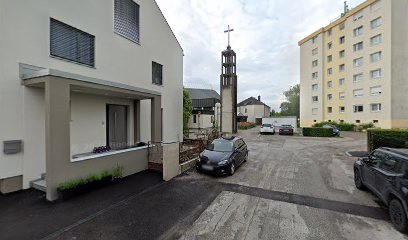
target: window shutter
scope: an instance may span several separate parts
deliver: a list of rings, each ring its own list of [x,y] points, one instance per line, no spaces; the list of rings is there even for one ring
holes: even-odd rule
[[[139,43],[140,38],[139,31],[139,5],[132,0],[115,0],[114,5],[114,32],[134,42]]]

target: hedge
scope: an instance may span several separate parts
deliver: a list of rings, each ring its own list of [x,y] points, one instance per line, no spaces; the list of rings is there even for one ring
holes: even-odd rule
[[[312,128],[303,128],[303,136],[318,137],[332,137],[333,135],[333,129],[329,128],[314,127]]]
[[[256,123],[248,122],[238,122],[238,129],[241,130],[245,130],[250,129],[256,127]]]
[[[352,123],[344,123],[346,122],[339,123],[335,121],[330,122],[326,121],[324,122],[322,122],[314,124],[313,127],[321,127],[326,124],[335,126],[341,131],[354,131],[356,127],[356,125]]]
[[[403,148],[408,148],[408,130],[396,130],[374,129],[368,129],[367,132],[367,144],[368,152],[371,152],[376,149],[380,147]]]

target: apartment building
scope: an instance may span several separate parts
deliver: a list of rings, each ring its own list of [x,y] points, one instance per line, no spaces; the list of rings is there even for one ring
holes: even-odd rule
[[[73,0],[69,1],[57,0],[32,1],[28,0],[0,0],[0,192],[5,193],[36,186],[46,192],[47,200],[57,199],[57,188],[61,183],[109,170],[118,165],[122,166],[124,177],[148,169],[148,141],[169,143],[163,147],[164,158],[173,156],[178,170],[178,142],[182,141],[183,50],[155,1],[149,0]],[[103,147],[111,150],[101,153],[93,149]]]
[[[353,123],[374,123],[377,127],[386,128],[408,128],[408,76],[407,72],[408,60],[408,0],[368,0],[348,11],[347,7],[341,17],[303,39],[299,42],[300,50],[300,123],[302,127],[310,126],[317,122],[326,121],[333,121]]]

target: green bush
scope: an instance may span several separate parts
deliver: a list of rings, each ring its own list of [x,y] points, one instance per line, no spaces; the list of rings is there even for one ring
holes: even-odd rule
[[[303,136],[318,137],[333,137],[333,130],[330,128],[313,127],[311,128],[303,128]]]
[[[403,148],[408,148],[408,130],[396,130],[376,129],[368,129],[367,132],[367,142],[368,152],[370,152],[380,147]]]
[[[241,130],[245,130],[250,129],[256,127],[256,123],[248,122],[238,122],[238,129]]]
[[[89,177],[72,180],[67,181],[61,184],[60,185],[58,188],[60,190],[64,190],[73,189],[86,184],[93,182],[98,181],[106,177],[114,177],[116,167],[112,172],[106,171],[100,173],[87,176]]]

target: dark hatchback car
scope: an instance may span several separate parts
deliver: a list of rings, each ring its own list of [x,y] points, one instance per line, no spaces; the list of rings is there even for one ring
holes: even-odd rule
[[[333,136],[335,136],[339,137],[340,135],[340,131],[336,126],[327,124],[322,126],[324,128],[331,128],[333,131]]]
[[[377,195],[388,207],[389,214],[391,221],[396,229],[401,232],[408,232],[408,222],[407,217],[408,211],[408,207],[407,203],[408,199],[408,149],[378,148],[371,153],[368,157],[361,158],[354,163],[354,178],[355,184],[358,189],[363,189],[367,188]]]
[[[196,167],[197,171],[202,172],[206,172],[213,173],[217,175],[222,175],[226,174],[233,175],[237,167],[239,166],[248,159],[248,151],[247,146],[243,139],[239,137],[231,137],[229,138],[220,138],[213,141],[199,156],[196,163]]]
[[[281,125],[279,128],[279,135],[292,135],[294,134],[294,130],[292,126],[290,125]]]

